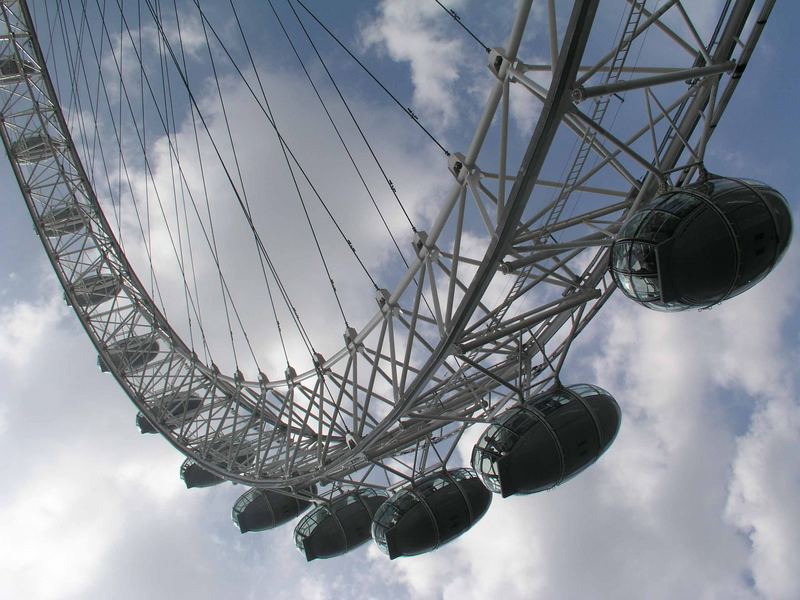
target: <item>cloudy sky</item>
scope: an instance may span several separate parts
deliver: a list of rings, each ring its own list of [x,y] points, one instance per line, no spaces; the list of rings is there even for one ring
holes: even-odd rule
[[[800,377],[796,368],[800,357],[800,246],[796,240],[777,270],[750,292],[710,311],[663,315],[634,307],[617,294],[574,346],[564,378],[594,382],[615,393],[625,416],[618,440],[596,466],[557,490],[536,496],[495,500],[491,510],[469,534],[431,555],[389,562],[370,543],[340,560],[307,562],[293,546],[290,526],[270,533],[240,535],[230,521],[230,507],[243,488],[229,485],[186,491],[177,473],[182,458],[162,439],[140,436],[133,424],[135,410],[110,378],[97,371],[95,352],[63,299],[4,160],[0,168],[5,214],[0,226],[0,474],[0,598],[62,599],[149,598],[487,598],[800,598],[794,551],[800,546]],[[800,90],[789,73],[800,66],[792,25],[800,16],[797,6],[784,1],[775,8],[761,43],[712,142],[707,161],[713,171],[767,181],[787,195],[798,223],[798,123],[793,109]],[[425,68],[425,44],[455,61],[470,54],[470,40],[429,16],[431,2],[382,3],[342,26],[360,52],[411,80],[401,91],[449,140],[458,141],[458,113],[443,107],[459,106],[464,88],[478,98],[484,89],[467,66],[461,72],[468,86]],[[409,170],[430,189],[441,184],[428,165],[439,159],[432,151],[412,152],[414,139],[396,128],[397,149],[386,149],[389,163]],[[499,45],[473,1],[458,6],[464,16],[474,15],[480,35]],[[365,120],[396,127],[383,110],[364,101]],[[408,204],[424,219],[425,195],[412,192]],[[287,78],[280,87],[288,97],[297,83]],[[524,105],[517,106],[517,119],[534,118]]]

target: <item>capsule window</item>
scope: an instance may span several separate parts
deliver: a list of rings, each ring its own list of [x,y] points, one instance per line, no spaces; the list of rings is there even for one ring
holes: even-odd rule
[[[497,476],[498,474],[496,470],[496,461],[492,457],[488,456],[484,456],[481,460],[481,472]]]
[[[691,212],[701,203],[701,199],[694,195],[681,192],[675,192],[657,205],[658,210],[669,212],[679,218],[687,215]]]
[[[614,274],[617,282],[622,288],[628,296],[634,296],[634,290],[632,282],[632,277],[627,274],[618,272]]]
[[[632,242],[628,241],[621,241],[614,244],[612,248],[612,255],[611,259],[613,267],[616,271],[627,272],[630,270],[628,259]]]
[[[546,415],[556,410],[562,406],[568,404],[575,399],[567,392],[553,392],[553,393],[533,402],[532,407]]]
[[[450,483],[448,479],[440,476],[426,480],[416,488],[416,492],[423,497],[431,494],[437,490],[444,487]]]
[[[679,223],[680,219],[672,214],[661,210],[653,210],[647,213],[647,218],[643,220],[636,234],[636,238],[650,241],[655,243],[659,243],[667,239],[673,234]]]
[[[518,439],[519,435],[513,431],[503,427],[498,427],[489,438],[489,432],[487,432],[485,449],[496,454],[501,455],[511,450],[511,449]]]
[[[465,481],[478,478],[477,474],[473,471],[469,469],[464,468],[460,468],[450,473],[454,481]]]
[[[538,419],[531,413],[521,408],[508,410],[504,415],[500,417],[499,423],[517,434],[521,435],[532,427]]]
[[[633,238],[635,237],[641,223],[650,212],[646,210],[639,210],[630,216],[628,220],[624,223],[620,229],[618,236],[620,239]]]
[[[648,243],[636,242],[630,245],[630,273],[638,275],[642,275],[657,274],[657,269],[655,247]]]
[[[297,547],[302,551],[304,551],[303,541],[315,530],[317,526],[331,514],[326,506],[318,506],[301,520],[295,531],[295,542]]]
[[[742,182],[751,185],[761,185],[756,182],[726,178],[712,178],[706,184],[713,189],[707,191],[707,195],[711,196],[718,197],[733,191],[741,192]]]
[[[600,387],[595,385],[589,384],[578,384],[576,385],[571,385],[568,389],[577,394],[584,397],[599,395],[611,396],[607,391]]]
[[[404,512],[407,510],[417,502],[417,500],[413,493],[406,491],[398,495],[394,501],[393,504],[399,511]]]
[[[655,300],[660,298],[660,294],[658,280],[656,277],[649,277],[633,276],[631,279],[635,295],[642,300]]]
[[[585,397],[595,395],[597,392],[595,387],[587,384],[579,384],[568,387],[571,391],[580,396]]]

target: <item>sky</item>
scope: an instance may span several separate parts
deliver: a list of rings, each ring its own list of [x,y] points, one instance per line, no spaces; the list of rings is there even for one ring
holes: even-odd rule
[[[754,289],[711,310],[664,315],[633,306],[617,293],[577,341],[565,367],[571,380],[592,382],[612,391],[622,407],[623,421],[618,438],[601,460],[573,481],[541,495],[494,500],[489,512],[469,533],[431,555],[389,561],[370,543],[340,559],[308,563],[293,546],[290,526],[260,534],[240,535],[230,520],[230,506],[245,489],[228,484],[202,490],[186,490],[177,473],[183,457],[157,436],[141,437],[134,425],[135,409],[110,377],[98,371],[95,352],[63,298],[4,160],[0,170],[5,212],[0,228],[0,468],[0,598],[62,599],[141,598],[417,598],[421,599],[524,598],[747,598],[790,599],[800,597],[794,552],[800,545],[800,379],[796,366],[800,357],[800,247],[796,239],[777,269]],[[792,2],[777,4],[759,45],[710,145],[707,163],[713,171],[768,181],[788,198],[799,222],[797,82],[787,75],[800,65],[792,28],[800,12]],[[411,77],[399,90],[452,143],[459,141],[460,121],[471,114],[463,90],[480,97],[479,69],[465,66],[456,80],[426,69],[421,39],[433,40],[430,51],[452,58],[477,57],[469,40],[433,16],[427,3],[381,3],[354,19],[330,15],[364,55],[385,66],[385,74]],[[442,184],[432,166],[439,158],[390,118],[388,108],[360,99],[366,122],[385,124],[398,144],[386,150],[388,164],[407,169],[396,178],[408,183],[412,212],[424,220],[427,191]],[[492,40],[491,20],[480,20],[479,2],[453,3],[465,17],[473,15],[480,36]],[[298,125],[297,144],[314,144],[313,127]],[[291,99],[296,82],[288,77],[279,88]],[[520,122],[535,118],[523,104],[516,109]]]

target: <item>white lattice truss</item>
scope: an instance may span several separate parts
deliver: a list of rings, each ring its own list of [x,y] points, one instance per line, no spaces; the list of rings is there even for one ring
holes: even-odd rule
[[[449,160],[454,182],[432,227],[414,240],[416,257],[397,288],[379,293],[377,312],[362,329],[346,331],[344,348],[329,358],[319,357],[315,369],[276,381],[229,376],[201,362],[170,326],[131,267],[102,212],[68,130],[45,65],[26,2],[2,0],[1,60],[14,59],[18,68],[0,80],[1,134],[35,226],[66,294],[106,366],[139,409],[178,450],[219,476],[249,485],[298,489],[318,481],[331,493],[356,486],[391,487],[446,466],[466,426],[489,421],[507,406],[528,397],[556,380],[571,343],[614,291],[606,269],[608,246],[628,211],[662,187],[688,181],[701,167],[706,146],[755,45],[773,4],[766,1],[747,32],[744,28],[754,2],[738,0],[722,16],[714,40],[701,40],[679,1],[667,0],[652,14],[639,2],[630,3],[622,35],[607,44],[608,53],[590,61],[583,57],[598,1],[575,2],[564,35],[556,35],[555,1],[548,2],[551,63],[528,63],[518,56],[532,2],[522,1],[505,47],[491,51],[490,66],[495,82],[469,148]],[[521,164],[507,165],[510,88],[523,88],[540,102],[540,114]],[[555,135],[561,130],[571,131],[581,140],[563,181],[547,181],[539,177]],[[657,28],[674,48],[663,64],[626,65],[627,51],[638,36]],[[601,122],[611,96],[622,93],[648,117],[632,129],[623,109],[617,123],[627,123],[624,136]],[[201,397],[201,410],[178,416],[178,427],[167,427],[158,417],[176,392]],[[482,255],[467,256],[460,245],[464,223],[474,215],[485,224],[487,236]],[[87,280],[117,282],[118,292],[96,305],[78,300]],[[504,299],[486,306],[483,295],[498,269],[514,282]],[[54,236],[48,216],[73,209],[82,226]],[[663,22],[666,13],[683,17],[692,35],[685,39]],[[563,206],[576,190],[583,199],[568,218]],[[618,187],[595,186],[597,175],[611,172]],[[537,72],[552,74],[549,87],[541,86]],[[500,143],[484,143],[490,130]],[[593,167],[586,169],[587,157],[597,157]],[[434,314],[421,309],[423,297]],[[599,74],[603,85],[588,85]]]

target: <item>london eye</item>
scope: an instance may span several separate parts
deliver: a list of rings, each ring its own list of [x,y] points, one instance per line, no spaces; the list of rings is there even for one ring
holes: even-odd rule
[[[416,111],[340,37],[321,9],[299,0],[270,4],[255,11],[283,34],[279,65],[308,79],[297,104],[317,111],[304,122],[285,108],[297,90],[280,89],[280,74],[265,75],[266,52],[247,7],[153,2],[133,4],[73,2],[41,5],[1,0],[4,28],[0,53],[1,134],[24,200],[68,302],[97,349],[99,368],[113,376],[137,409],[131,414],[142,433],[159,433],[187,458],[179,473],[189,488],[231,482],[248,486],[232,510],[240,532],[268,530],[299,517],[294,540],[308,560],[338,556],[372,538],[390,558],[432,551],[463,533],[489,509],[492,497],[541,492],[568,481],[596,461],[617,436],[624,399],[589,382],[561,381],[571,345],[617,288],[634,302],[659,311],[711,307],[755,285],[779,262],[792,234],[787,201],[758,174],[737,172],[705,160],[714,133],[757,45],[774,2],[726,1],[712,22],[703,22],[680,2],[546,3],[545,28],[531,24],[532,1],[521,1],[492,41],[478,38],[453,10],[432,2],[457,35],[467,35],[476,53],[462,59],[483,69],[482,104],[481,111],[447,110],[462,131],[445,139],[433,113]],[[392,137],[421,147],[421,160],[439,160],[441,173],[419,198],[405,196],[401,173],[413,178],[413,165],[399,165],[389,160]],[[361,91],[340,86],[338,71],[358,72],[364,88],[383,98],[404,133],[360,119]],[[326,126],[331,145],[315,149],[303,144],[304,130]],[[466,464],[457,448],[472,427],[481,432]]]

